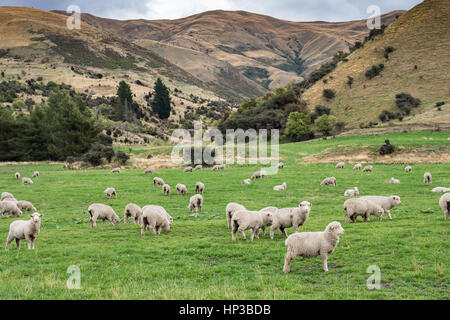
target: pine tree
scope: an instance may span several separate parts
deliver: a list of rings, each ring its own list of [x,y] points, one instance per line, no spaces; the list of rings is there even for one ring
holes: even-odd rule
[[[132,99],[132,92],[130,87],[126,82],[122,80],[119,84],[118,90],[117,91],[117,95],[119,98],[121,103],[124,104],[126,100],[131,106],[133,100]]]
[[[153,111],[158,114],[159,119],[165,119],[169,118],[171,109],[171,101],[169,93],[169,90],[164,84],[159,77],[155,83],[154,90],[154,97],[151,104]]]

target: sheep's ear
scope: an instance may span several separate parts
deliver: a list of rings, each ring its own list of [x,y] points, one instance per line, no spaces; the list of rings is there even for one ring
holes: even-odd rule
[[[39,214],[39,217],[42,218],[43,216],[43,214]]]

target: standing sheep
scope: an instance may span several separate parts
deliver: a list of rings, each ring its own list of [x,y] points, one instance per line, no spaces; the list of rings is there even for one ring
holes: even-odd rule
[[[278,191],[286,190],[287,186],[286,182],[283,182],[282,185],[278,185],[273,187],[273,190]]]
[[[158,177],[154,177],[153,182],[153,186],[155,187],[157,185],[163,186],[165,183],[163,179]]]
[[[202,170],[203,166],[202,168],[202,165],[198,164],[200,165],[196,165],[194,168],[194,171]]]
[[[14,199],[14,198],[13,194],[12,194],[8,192],[2,192],[1,197],[1,201],[6,200],[4,199],[10,198]]]
[[[247,185],[251,184],[251,180],[250,179],[246,179],[242,181],[242,184]]]
[[[310,258],[319,255],[322,257],[323,270],[328,273],[328,265],[327,263],[328,255],[332,253],[338,244],[339,240],[339,235],[344,233],[344,230],[339,222],[333,221],[326,228],[324,232],[307,232],[295,233],[291,235],[286,239],[285,244],[287,247],[287,251],[284,264],[283,272],[287,273],[290,272],[290,264],[297,256],[301,256],[305,258]]]
[[[369,165],[367,166],[365,166],[362,171],[365,172],[372,172],[373,170],[373,166]]]
[[[43,215],[38,213],[34,213],[30,215],[30,220],[19,220],[15,221],[10,224],[9,233],[7,238],[5,251],[8,251],[10,243],[15,239],[16,243],[17,249],[20,249],[20,239],[26,239],[29,251],[31,249],[35,250],[35,241],[40,231],[40,225],[41,219]]]
[[[31,202],[23,200],[17,202],[17,206],[20,210],[25,211],[36,212],[37,210],[33,205]]]
[[[151,168],[148,168],[144,170],[144,174],[153,174],[155,173],[155,169],[150,167]]]
[[[112,196],[116,196],[114,197],[117,198],[117,193],[115,189],[116,188],[106,188],[108,189],[104,190],[104,193],[109,200],[110,198],[111,200]]]
[[[347,223],[351,220],[355,224],[357,216],[362,216],[364,221],[370,221],[370,215],[372,214],[378,216],[380,221],[382,219],[382,215],[384,212],[383,208],[377,204],[371,201],[362,199],[353,198],[345,201],[344,204],[344,210],[346,211],[345,222]]]
[[[285,163],[282,162],[278,163],[277,168],[279,169],[283,169],[284,168],[284,164]]]
[[[96,223],[97,219],[101,219],[102,221],[102,227],[104,224],[105,220],[107,220],[114,226],[118,225],[120,223],[120,219],[118,216],[110,206],[96,203],[89,206],[88,211],[90,216],[90,220],[92,228],[96,228]]]
[[[22,214],[22,212],[18,207],[16,203],[12,201],[8,201],[9,198],[5,200],[0,202],[0,213],[2,218],[4,218],[4,213],[8,213],[8,217],[10,217],[10,215],[17,216],[21,216]]]
[[[35,171],[32,176],[32,178],[37,178],[39,175],[39,171]]]
[[[20,178],[20,173],[18,172],[15,173],[15,177],[18,181]]]
[[[443,194],[439,201],[439,205],[444,213],[444,216],[445,220],[449,220],[450,212],[450,193]]]
[[[240,210],[234,213],[231,221],[232,227],[232,241],[236,241],[236,234],[238,230],[244,240],[246,239],[245,230],[251,230],[251,234],[250,238],[252,241],[255,237],[259,238],[259,232],[260,228],[262,228],[264,224],[263,215],[267,216],[269,221],[272,214],[268,210],[262,213],[257,211]]]
[[[343,169],[345,167],[345,163],[343,162],[339,162],[336,166],[335,168],[338,169]]]
[[[259,179],[263,179],[267,177],[267,174],[265,170],[261,170],[256,172],[252,175],[251,180]]]
[[[133,203],[129,203],[125,208],[124,213],[124,224],[126,224],[129,217],[133,222],[134,224],[141,223],[142,223],[141,219],[142,215],[142,209],[137,205]]]
[[[204,190],[205,190],[205,185],[201,182],[197,182],[195,185],[195,193],[203,194]]]
[[[113,168],[111,171],[111,173],[120,173],[121,169],[117,167],[118,168]]]
[[[266,233],[266,227],[271,225],[273,221],[273,216],[276,212],[278,209],[277,207],[269,206],[270,207],[266,207],[258,211],[264,215],[265,212],[270,212],[271,214],[271,216],[263,216],[264,224],[261,229],[263,230],[263,237]],[[269,219],[270,217],[270,221]]]
[[[390,184],[399,184],[400,182],[400,180],[398,179],[396,179],[392,177],[391,178],[389,181]]]
[[[143,209],[142,218],[141,235],[144,236],[145,234],[145,230],[148,229],[154,234],[160,234],[161,230],[167,233],[170,229],[171,224],[167,216],[160,209],[153,206],[145,206]]]
[[[362,164],[361,163],[357,163],[353,168],[353,170],[361,170],[362,168]]]
[[[359,191],[358,187],[354,187],[354,189],[349,189],[345,191],[344,196],[348,197],[349,196],[354,196],[359,195]]]
[[[405,172],[409,173],[412,172],[412,167],[408,165],[408,166],[405,167]]]
[[[173,219],[169,214],[162,206],[154,205],[147,205],[142,208],[142,211],[144,211],[144,209],[156,210],[162,213],[168,220],[170,225],[171,224],[173,223]]]
[[[198,194],[196,194],[190,198],[190,202],[189,203],[188,208],[192,213],[195,208],[196,213],[195,214],[196,219],[198,216],[198,211],[202,211],[203,202],[203,198],[202,195]]]
[[[163,194],[164,196],[168,196],[170,193],[170,186],[168,184],[164,184],[162,187]]]
[[[33,181],[29,178],[25,177],[23,178],[22,179],[22,185],[29,184],[33,184]]]
[[[270,236],[272,240],[274,236],[274,232],[277,228],[283,234],[287,237],[287,233],[285,229],[290,227],[294,227],[294,230],[297,232],[300,226],[303,226],[309,216],[312,205],[306,201],[302,201],[298,207],[294,208],[286,208],[278,209],[273,215],[272,220],[272,224],[270,230]]]
[[[389,219],[392,220],[392,217],[390,213],[390,210],[396,207],[401,204],[400,197],[395,195],[393,195],[388,197],[380,196],[364,196],[359,198],[371,201],[377,204],[383,208],[385,213],[387,214]]]
[[[337,185],[336,178],[334,177],[328,177],[324,179],[320,184],[320,186],[332,185],[336,186]]]
[[[184,170],[185,174],[187,172],[192,172],[193,170],[194,169],[190,166],[189,166],[185,168]]]
[[[234,213],[240,210],[245,210],[247,209],[243,206],[237,203],[231,202],[232,203],[228,203],[226,207],[226,216],[228,224],[228,228],[231,228],[231,220]]]
[[[187,187],[183,184],[177,184],[176,187],[177,194],[182,195],[186,195],[188,192]]]
[[[425,172],[424,175],[424,183],[427,184],[431,184],[432,182],[432,177],[430,172]]]

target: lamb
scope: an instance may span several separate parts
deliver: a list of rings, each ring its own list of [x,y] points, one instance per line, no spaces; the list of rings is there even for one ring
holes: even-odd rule
[[[105,220],[107,220],[114,226],[118,225],[120,223],[120,219],[116,213],[114,212],[113,208],[107,205],[95,203],[90,206],[89,205],[88,211],[90,216],[90,220],[92,228],[96,228],[96,220],[101,218],[103,227]]]
[[[445,192],[450,192],[450,188],[442,187],[436,187],[432,189],[432,192],[438,192],[436,193]]]
[[[185,174],[187,172],[192,172],[193,170],[194,169],[190,166],[189,166],[185,168],[184,170]]]
[[[252,175],[251,180],[259,179],[263,179],[267,177],[267,172],[265,170],[261,170],[256,172]]]
[[[405,172],[409,173],[412,172],[412,167],[408,165],[408,166],[405,167]]]
[[[8,192],[2,192],[1,197],[1,201],[5,200],[7,198],[14,198],[13,194],[12,194]]]
[[[4,217],[4,213],[8,213],[8,218],[10,215],[17,216],[21,216],[22,214],[22,212],[18,207],[16,203],[12,201],[5,200],[0,202],[0,213],[2,218]]]
[[[380,196],[364,196],[359,199],[363,199],[371,201],[377,204],[383,208],[385,213],[387,214],[389,219],[392,220],[392,217],[390,213],[390,210],[396,207],[401,204],[401,201],[399,196],[393,195],[388,197]]]
[[[390,184],[399,184],[400,182],[400,180],[398,179],[396,179],[392,177],[391,178],[389,181]]]
[[[286,239],[285,244],[287,247],[287,251],[284,264],[283,272],[286,273],[290,272],[290,264],[297,256],[301,256],[305,258],[310,258],[319,255],[322,257],[323,270],[328,273],[328,263],[327,265],[328,255],[332,253],[337,246],[339,241],[339,235],[344,233],[344,230],[339,222],[333,220],[326,228],[323,232],[307,232],[295,233],[291,235]]]
[[[266,226],[268,226],[272,224],[273,220],[273,216],[276,212],[278,209],[277,207],[269,206],[270,207],[266,207],[258,211],[264,215],[265,212],[270,212],[271,214],[271,216],[270,217],[266,216],[263,216],[263,220],[264,224],[261,228],[263,231],[263,236],[265,235],[266,231]]]
[[[369,165],[367,166],[365,166],[362,171],[365,172],[372,172],[373,170],[373,166]]]
[[[190,203],[189,201],[188,209],[192,212],[195,208],[196,213],[195,214],[196,219],[198,215],[198,211],[202,211],[203,202],[203,198],[202,195],[198,194],[196,194],[190,198]]]
[[[18,172],[15,173],[15,177],[18,181],[20,178],[20,173]]]
[[[197,165],[194,167],[194,171],[202,170],[203,166],[202,168],[202,165]]]
[[[104,193],[109,200],[110,198],[111,200],[112,196],[116,196],[114,197],[117,198],[117,193],[115,189],[116,188],[106,188],[108,189],[104,190]]]
[[[278,163],[277,168],[279,169],[283,169],[284,168],[284,164],[285,163],[282,162]]]
[[[339,162],[336,166],[335,168],[338,169],[343,169],[345,167],[345,163],[343,162]]]
[[[228,224],[228,228],[231,228],[231,220],[234,213],[240,210],[245,210],[247,209],[243,206],[237,203],[231,202],[232,203],[228,203],[226,207],[226,216]]]
[[[354,187],[353,189],[349,189],[345,191],[344,196],[348,197],[349,196],[354,196],[359,195],[359,191],[358,187]]]
[[[247,185],[251,184],[251,180],[250,179],[246,179],[242,181],[242,184]]]
[[[153,174],[155,173],[155,169],[150,167],[151,168],[148,168],[144,170],[144,174]]]
[[[157,185],[163,186],[165,183],[163,179],[158,177],[154,177],[153,182],[153,186],[155,187]]]
[[[449,220],[450,212],[450,193],[446,193],[440,198],[439,203],[439,205],[444,213],[444,217],[447,221]]]
[[[164,215],[165,215],[169,222],[169,224],[171,224],[173,223],[173,219],[168,213],[162,206],[154,205],[147,205],[142,208],[142,210],[150,208],[152,210],[157,210],[163,214]]]
[[[170,186],[168,184],[164,184],[162,187],[163,194],[164,196],[168,196],[170,193]]]
[[[33,181],[29,178],[25,177],[23,178],[22,179],[22,185],[29,184],[33,184]]]
[[[336,186],[337,185],[336,178],[334,177],[328,177],[324,179],[320,184],[320,186],[332,185]]]
[[[35,171],[32,176],[32,178],[37,178],[39,175],[39,171]]]
[[[270,230],[270,236],[273,240],[275,230],[279,229],[281,233],[287,237],[288,236],[285,229],[292,226],[297,233],[299,227],[303,225],[307,220],[309,216],[312,204],[307,201],[302,201],[299,205],[299,207],[293,208],[286,208],[278,209],[273,216],[272,224]]]
[[[145,206],[143,209],[142,218],[141,235],[144,236],[145,234],[145,230],[147,229],[151,230],[152,234],[160,234],[161,230],[167,233],[170,229],[171,223],[169,220],[167,215],[161,210],[159,206]]]
[[[362,168],[362,164],[361,163],[357,163],[353,168],[353,170],[361,170]]]
[[[244,240],[246,239],[245,230],[251,230],[251,234],[250,239],[259,238],[259,230],[263,227],[264,223],[263,215],[267,217],[269,221],[272,213],[268,211],[263,212],[255,211],[239,210],[234,213],[231,220],[232,228],[232,241],[236,241],[236,234],[238,230],[240,232],[241,236]]]
[[[142,218],[141,220],[142,214],[142,209],[137,205],[133,203],[129,203],[125,208],[124,213],[124,223],[125,225],[130,217],[134,224],[141,223],[142,223]]]
[[[431,184],[432,182],[432,177],[430,172],[425,172],[424,175],[424,183],[427,184]]]
[[[8,236],[6,242],[6,246],[5,250],[8,251],[11,242],[15,239],[16,243],[17,249],[20,249],[20,239],[26,239],[29,251],[31,249],[35,250],[35,241],[40,231],[40,225],[41,219],[43,215],[38,213],[34,213],[30,215],[30,220],[18,220],[11,223]]]
[[[33,205],[31,202],[23,200],[17,202],[17,206],[20,210],[25,211],[36,212],[37,210]]]
[[[197,182],[195,185],[195,192],[198,193],[203,194],[203,193],[205,189],[205,185],[201,182]]]
[[[176,190],[179,195],[184,195],[188,193],[187,187],[183,184],[177,184],[176,186]]]
[[[273,187],[273,190],[278,191],[286,190],[287,186],[286,182],[282,182],[284,183],[282,185],[278,185]]]
[[[354,198],[344,201],[344,210],[346,211],[345,222],[347,223],[351,220],[355,224],[357,216],[362,216],[364,221],[370,221],[370,215],[372,214],[378,216],[380,221],[382,218],[382,214],[384,213],[384,209],[376,203],[369,200],[365,200],[360,198]]]
[[[117,167],[118,168],[113,168],[111,171],[111,173],[120,173],[121,169]]]

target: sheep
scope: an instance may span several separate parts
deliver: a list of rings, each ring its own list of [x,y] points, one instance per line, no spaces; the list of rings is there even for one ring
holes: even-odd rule
[[[283,182],[282,185],[278,185],[273,187],[273,190],[278,191],[286,190],[287,186],[286,182]]]
[[[22,179],[22,185],[29,184],[33,184],[33,181],[29,178],[25,177],[23,178]]]
[[[246,210],[246,208],[238,203],[231,202],[227,204],[226,209],[226,216],[228,224],[228,228],[231,228],[231,220],[234,213],[240,210]]]
[[[336,186],[337,185],[336,178],[334,177],[328,177],[324,179],[320,184],[320,186],[332,185]]]
[[[194,171],[202,170],[203,166],[202,168],[202,165],[197,165],[194,167]]]
[[[90,216],[90,220],[92,228],[96,228],[96,220],[101,218],[103,227],[105,220],[107,220],[114,226],[118,225],[120,223],[120,219],[116,213],[114,212],[113,208],[107,205],[95,203],[90,206],[89,205],[88,211]]]
[[[261,170],[256,172],[252,175],[251,180],[259,179],[263,179],[267,177],[267,172],[265,170]]]
[[[170,186],[168,184],[164,184],[162,187],[163,194],[164,196],[168,196],[170,193]]]
[[[195,185],[195,192],[198,193],[203,194],[203,193],[205,189],[205,185],[201,182],[197,182]]]
[[[355,224],[357,216],[362,216],[364,221],[370,221],[370,215],[372,214],[378,216],[380,221],[382,219],[382,215],[384,212],[383,208],[377,204],[369,200],[365,200],[360,198],[353,198],[345,201],[343,206],[346,212],[345,221],[347,224],[351,220]]]
[[[392,177],[391,178],[389,181],[390,184],[399,184],[400,182],[400,180],[398,179],[396,179]]]
[[[185,168],[184,170],[185,174],[187,172],[192,172],[193,170],[194,169],[190,166],[189,166]]]
[[[442,187],[436,187],[432,189],[432,192],[438,192],[436,193],[445,192],[450,192],[450,188]]]
[[[219,165],[215,165],[212,167],[212,171],[215,171],[222,170],[226,169],[226,165],[224,164],[217,164]]]
[[[373,166],[369,165],[368,165],[364,167],[362,171],[365,172],[372,172],[373,170]]]
[[[288,237],[287,233],[285,229],[292,226],[297,233],[299,227],[303,225],[307,220],[309,216],[312,204],[307,201],[302,201],[299,205],[299,207],[291,208],[286,208],[278,209],[273,216],[272,224],[270,230],[270,238],[273,239],[275,230],[279,229],[281,233]]]
[[[111,200],[112,196],[116,196],[114,197],[117,198],[117,193],[115,189],[116,188],[106,188],[108,189],[104,190],[104,193],[109,200],[110,198]]]
[[[284,164],[285,163],[282,162],[278,163],[277,168],[279,169],[283,169],[284,168]]]
[[[278,209],[277,207],[269,206],[270,207],[266,207],[258,211],[263,214],[263,220],[264,224],[261,228],[263,231],[263,237],[266,233],[266,226],[268,226],[272,224],[273,220],[273,216],[276,212]],[[270,212],[271,214],[271,216],[269,217],[264,215],[265,212]]]
[[[444,213],[444,217],[447,221],[449,220],[450,212],[450,193],[446,193],[440,198],[439,203],[439,205]]]
[[[405,172],[409,173],[412,172],[412,167],[408,165],[408,166],[405,167]]]
[[[291,235],[286,239],[285,244],[287,247],[287,252],[285,256],[283,271],[285,273],[290,272],[290,264],[297,256],[301,256],[305,258],[310,258],[319,255],[322,257],[323,270],[328,273],[328,263],[327,265],[328,255],[332,253],[338,244],[339,240],[339,235],[344,233],[344,230],[339,222],[333,221],[327,226],[323,232],[307,232],[295,233]]]
[[[188,192],[187,187],[183,184],[177,184],[176,186],[176,190],[179,195],[186,195]]]
[[[357,163],[353,168],[353,170],[361,170],[362,168],[362,164],[361,163]]]
[[[5,200],[7,198],[14,198],[13,194],[12,194],[8,192],[2,192],[1,197],[1,201]]]
[[[111,171],[111,173],[120,173],[121,169],[119,168],[113,168]]]
[[[39,171],[35,171],[32,176],[32,178],[37,178],[39,175],[40,174]]]
[[[392,217],[390,213],[390,210],[396,207],[401,204],[401,201],[399,196],[393,195],[388,197],[382,196],[364,196],[359,198],[371,201],[377,204],[383,208],[385,212],[388,216],[389,220],[392,220]]]
[[[128,220],[130,217],[134,224],[141,223],[142,223],[142,218],[141,220],[142,214],[142,209],[137,205],[133,203],[129,203],[125,208],[124,213],[124,221],[123,219],[124,224],[126,224]]]
[[[431,184],[432,182],[432,176],[430,172],[425,172],[424,175],[424,183],[427,184]]]
[[[246,239],[245,230],[251,230],[251,234],[250,239],[259,238],[259,232],[260,228],[264,225],[263,215],[271,217],[271,212],[267,211],[263,213],[256,211],[239,210],[234,213],[231,220],[232,228],[232,241],[236,241],[236,234],[238,230],[244,240]]]
[[[203,198],[202,195],[198,194],[196,194],[190,198],[190,203],[189,201],[188,209],[192,212],[195,208],[196,213],[195,214],[196,219],[198,215],[198,211],[202,211],[203,202]]]
[[[157,185],[163,186],[165,183],[163,179],[158,177],[154,177],[153,182],[153,186],[155,187]]]
[[[17,202],[17,206],[20,210],[25,211],[36,212],[37,210],[33,205],[31,202],[23,200]]]
[[[144,174],[153,174],[155,173],[155,169],[150,167],[151,168],[148,168],[144,170]]]
[[[161,208],[165,211],[162,207],[156,206],[145,206],[142,210],[142,216],[141,235],[144,236],[145,234],[145,230],[148,229],[154,234],[160,234],[161,230],[165,232],[169,231],[171,226],[171,222],[169,221],[168,216],[161,209]]]
[[[165,215],[169,222],[169,224],[171,224],[173,223],[173,219],[169,214],[162,206],[154,205],[147,205],[142,208],[142,210],[150,208],[152,210],[157,210],[163,214],[164,215]]]
[[[15,173],[15,177],[18,181],[20,178],[20,173],[18,172]]]
[[[345,167],[345,163],[344,162],[340,162],[334,167],[337,169],[343,169]]]
[[[246,179],[242,181],[242,184],[247,185],[251,184],[251,180],[250,179]]]
[[[5,200],[0,202],[0,213],[2,218],[4,218],[4,213],[8,213],[8,218],[10,215],[17,216],[21,216],[22,214],[22,212],[18,207],[16,203],[12,201]]]
[[[349,189],[345,191],[344,196],[348,197],[349,196],[354,196],[359,195],[359,191],[358,187],[354,187],[353,189]]]
[[[40,225],[41,219],[43,215],[38,213],[34,213],[30,215],[30,220],[19,220],[15,221],[10,224],[9,233],[6,242],[6,246],[5,250],[8,251],[11,242],[15,239],[16,243],[17,249],[20,249],[20,240],[23,239],[27,240],[28,249],[35,249],[35,242],[40,231]]]

